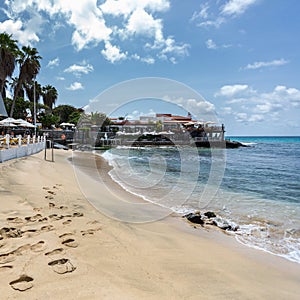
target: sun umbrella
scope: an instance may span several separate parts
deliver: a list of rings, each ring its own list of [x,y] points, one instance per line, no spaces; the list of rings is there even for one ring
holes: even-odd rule
[[[34,128],[35,126],[33,124],[21,119],[19,119],[15,121],[15,123],[22,127]]]
[[[0,125],[2,127],[16,127],[19,126],[13,123],[5,123],[1,122]]]
[[[69,126],[73,127],[76,125],[72,123],[63,122],[65,123],[61,123],[60,126]]]
[[[13,118],[7,117],[9,118],[3,119],[4,120],[0,121],[0,124],[9,123],[15,123],[16,120]]]

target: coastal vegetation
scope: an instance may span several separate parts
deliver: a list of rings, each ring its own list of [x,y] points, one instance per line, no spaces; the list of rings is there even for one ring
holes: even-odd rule
[[[68,105],[59,105],[55,107],[56,102],[58,98],[58,91],[54,86],[47,84],[43,86],[38,82],[37,77],[40,71],[42,58],[36,48],[29,46],[24,46],[20,47],[18,41],[12,38],[12,35],[2,32],[0,35],[0,92],[4,102],[7,111],[10,117],[17,119],[26,119],[33,122],[34,111],[34,107],[36,103],[36,109],[37,123],[41,123],[43,128],[51,128],[53,125],[57,127],[62,123],[69,123],[76,124],[79,122],[87,124],[106,127],[111,122],[104,113],[96,112],[89,114],[85,114],[83,109]]]
[[[37,104],[37,108],[41,115],[51,113],[58,96],[58,93],[55,87],[50,85],[42,86],[37,81],[37,75],[39,74],[41,66],[40,61],[42,58],[36,48],[29,46],[18,47],[18,41],[13,39],[12,35],[5,33],[0,33],[0,92],[5,103],[6,109],[9,113],[10,117],[21,118],[28,116],[28,109],[33,116],[34,101],[36,100]],[[7,97],[7,91],[8,89],[12,91],[11,98]],[[41,97],[43,100],[43,104],[39,103]],[[14,73],[18,76],[13,77]],[[28,99],[24,99],[26,95]]]

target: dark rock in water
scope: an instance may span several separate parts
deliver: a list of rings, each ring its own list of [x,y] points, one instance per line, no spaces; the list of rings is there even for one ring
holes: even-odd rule
[[[202,225],[203,223],[204,225],[204,222],[201,217],[200,213],[190,213],[188,214],[183,217],[187,218],[187,220],[193,223]]]
[[[214,212],[208,211],[204,213],[205,216],[210,219],[211,218],[215,218],[216,216],[216,214]]]
[[[237,225],[233,223],[231,224],[227,221],[223,219],[219,218],[216,218],[213,222],[214,225],[223,230],[230,231],[237,231],[238,227]]]

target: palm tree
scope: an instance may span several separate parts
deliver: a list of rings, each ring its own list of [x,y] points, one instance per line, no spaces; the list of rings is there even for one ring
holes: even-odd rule
[[[48,106],[51,113],[52,112],[53,105],[54,106],[58,96],[58,92],[57,92],[56,88],[50,85],[47,85],[42,88],[42,94],[44,105]]]
[[[25,90],[28,98],[30,102],[34,103],[34,99],[36,99],[37,103],[39,99],[42,95],[42,88],[40,84],[36,81],[32,81],[28,83],[26,82],[24,85]]]
[[[7,77],[11,77],[14,71],[16,62],[16,58],[19,52],[19,49],[17,45],[17,41],[12,39],[12,35],[10,35],[6,33],[1,33],[0,36],[0,92],[2,95],[6,95],[3,91],[5,84],[6,79]]]
[[[18,81],[18,77],[13,77],[10,83],[11,87],[14,91],[16,90],[16,86],[17,86],[19,79]],[[17,96],[17,98],[23,98],[24,100],[25,93],[24,95],[24,91],[21,87],[21,89],[19,89]]]
[[[40,68],[40,63],[39,61],[42,57],[38,55],[38,52],[36,48],[32,48],[29,46],[23,46],[21,51],[19,53],[19,57],[18,61],[19,65],[19,76],[14,91],[14,95],[11,109],[10,113],[10,117],[12,117],[16,100],[20,91],[23,87],[25,83],[28,83],[33,81],[33,80],[39,72]]]

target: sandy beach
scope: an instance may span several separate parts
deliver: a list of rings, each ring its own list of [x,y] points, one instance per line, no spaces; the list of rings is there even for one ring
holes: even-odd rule
[[[150,222],[142,224],[126,223],[106,216],[89,203],[79,186],[72,165],[72,151],[55,150],[55,162],[45,161],[43,153],[24,158],[13,160],[0,164],[0,273],[1,299],[245,299],[299,299],[300,289],[300,265],[276,256],[240,245],[233,237],[211,228],[196,228],[180,217],[174,214],[155,222]],[[97,197],[104,197],[110,204],[118,197],[129,201],[142,202],[143,200],[126,192],[110,179],[106,172],[110,169],[102,159],[98,159],[97,164],[102,181],[98,183]],[[86,177],[91,176],[88,165],[86,169]],[[91,194],[96,192],[91,184]]]

